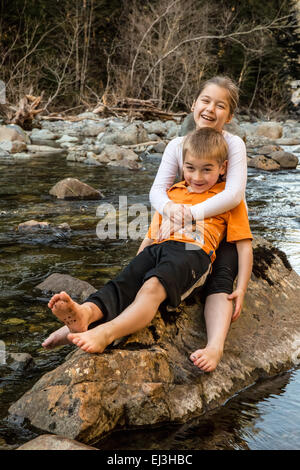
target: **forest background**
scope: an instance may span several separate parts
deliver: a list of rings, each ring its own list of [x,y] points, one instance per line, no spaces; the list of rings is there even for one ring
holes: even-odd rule
[[[247,0],[23,0],[0,0],[0,79],[5,83],[7,103],[16,104],[26,94],[43,95],[43,107],[46,112],[61,111],[77,112],[95,107],[99,103],[114,105],[122,98],[129,97],[146,100],[151,99],[160,108],[175,111],[188,111],[199,87],[200,81],[217,74],[222,74],[232,77],[238,84],[241,90],[240,108],[271,119],[292,109],[290,82],[300,77],[299,70],[300,43],[299,36],[299,0]]]

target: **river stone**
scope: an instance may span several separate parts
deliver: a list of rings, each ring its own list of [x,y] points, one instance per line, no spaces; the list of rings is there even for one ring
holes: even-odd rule
[[[286,169],[295,169],[297,166],[299,162],[298,157],[294,155],[291,153],[283,151],[277,151],[270,154],[271,158],[281,165],[280,166],[280,167]]]
[[[280,169],[280,165],[276,162],[270,158],[267,157],[263,155],[260,155],[253,157],[253,164],[255,168],[267,171],[272,171]]]
[[[288,370],[294,365],[299,363],[300,353],[300,319],[299,312],[300,278],[291,268],[284,253],[258,236],[254,243],[254,267],[246,295],[242,314],[238,321],[232,324],[226,341],[223,358],[215,371],[211,373],[204,373],[192,364],[189,358],[192,351],[205,346],[206,338],[203,308],[195,296],[195,303],[183,304],[172,314],[162,310],[155,317],[151,325],[111,346],[103,354],[90,354],[78,349],[67,358],[66,362],[44,376],[9,409],[11,419],[28,419],[30,424],[41,430],[61,435],[87,443],[92,443],[114,429],[151,426],[161,424],[186,422],[222,405],[235,394],[259,379],[267,378]]]
[[[33,358],[30,354],[26,353],[8,353],[6,357],[6,365],[11,369],[17,371],[25,371],[34,366],[34,362]]]
[[[116,161],[112,161],[107,164],[107,166],[117,167],[121,167],[126,168],[133,171],[140,170],[142,166],[141,164],[135,161],[124,158],[124,159]]]
[[[65,149],[60,148],[43,145],[37,145],[33,144],[31,145],[27,145],[28,150],[32,155],[36,157],[41,156],[46,157],[56,155],[62,155],[66,153]]]
[[[268,156],[275,152],[282,150],[283,149],[279,146],[275,145],[265,145],[258,148],[258,151],[260,155],[268,155]]]
[[[60,181],[50,189],[49,194],[53,195],[60,199],[79,199],[94,200],[104,198],[103,194],[99,191],[86,184],[75,178],[66,178]]]
[[[139,157],[135,153],[133,150],[125,148],[120,147],[116,145],[106,145],[102,152],[101,151],[100,157],[106,157],[111,161],[117,161],[122,160],[125,158],[128,160],[136,161]],[[99,158],[98,156],[97,159]]]
[[[63,291],[67,292],[72,298],[79,299],[79,302],[83,302],[88,296],[97,290],[91,285],[89,283],[65,274],[53,273],[48,277],[41,283],[34,288],[43,292],[43,294],[51,296],[56,293]]]
[[[286,138],[284,137],[276,140],[276,144],[281,145],[287,146],[291,146],[300,144],[300,138]]]
[[[4,151],[3,150],[10,153],[17,153],[22,152],[27,149],[27,145],[23,142],[18,140],[12,141],[7,141],[9,140],[5,141],[1,141],[0,144],[0,151]]]
[[[17,141],[21,142],[26,143],[26,138],[25,136],[20,134],[14,127],[6,126],[0,126],[0,142],[5,141]]]
[[[34,128],[30,134],[30,135],[32,142],[39,141],[51,140],[55,140],[58,136],[54,133],[47,129],[40,129]]]
[[[269,139],[278,139],[282,137],[283,129],[281,125],[276,122],[267,122],[269,123],[264,123],[259,125],[256,129],[256,132],[255,132],[257,136],[263,136],[268,138]]]
[[[143,125],[146,130],[148,134],[155,134],[159,136],[163,136],[166,134],[167,130],[166,123],[163,122],[159,120],[155,120],[157,121],[147,121],[143,123]]]
[[[101,138],[101,142],[110,145],[116,144],[117,145],[131,145],[146,142],[148,141],[148,135],[144,127],[138,124],[131,124],[122,130],[110,130]]]
[[[20,446],[15,450],[23,450],[21,451],[31,450],[80,450],[78,451],[85,450],[99,450],[95,448],[67,438],[62,436],[58,436],[49,434],[45,434],[47,435],[42,435]]]

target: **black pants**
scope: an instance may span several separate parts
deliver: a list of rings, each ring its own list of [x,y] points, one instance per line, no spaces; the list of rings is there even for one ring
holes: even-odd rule
[[[144,283],[152,277],[157,277],[164,287],[167,293],[167,304],[173,307],[177,307],[183,299],[189,295],[192,291],[204,283],[209,272],[211,264],[209,256],[201,249],[195,249],[194,244],[191,249],[186,249],[189,244],[173,241],[168,241],[160,244],[155,244],[147,247],[137,256],[128,265],[116,278],[110,281],[98,291],[90,295],[85,301],[94,303],[100,308],[104,316],[100,323],[109,321],[116,317],[133,302],[138,292]]]
[[[216,251],[216,258],[212,265],[212,270],[206,281],[202,291],[202,296],[203,300],[209,295],[217,293],[226,293],[231,294],[233,290],[233,284],[238,272],[238,255],[236,245],[235,243],[230,243],[223,239]]]

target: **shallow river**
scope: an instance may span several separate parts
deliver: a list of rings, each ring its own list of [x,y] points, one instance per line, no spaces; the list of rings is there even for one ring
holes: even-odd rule
[[[34,357],[35,365],[28,373],[14,372],[6,367],[0,367],[0,449],[11,449],[36,436],[35,430],[11,424],[6,419],[8,407],[34,384],[41,375],[59,365],[71,350],[71,346],[59,348],[55,351],[46,351],[40,346],[43,339],[61,325],[52,315],[40,293],[33,288],[53,272],[69,274],[86,281],[98,288],[119,271],[134,255],[140,242],[136,240],[124,240],[100,241],[96,234],[96,226],[99,220],[95,213],[100,201],[60,201],[49,196],[49,189],[59,180],[69,176],[77,178],[102,191],[106,197],[103,201],[111,203],[117,208],[120,195],[128,195],[128,204],[141,203],[149,207],[148,193],[160,160],[148,157],[144,159],[143,170],[137,173],[119,169],[108,169],[67,162],[63,156],[17,161],[12,164],[0,162],[0,310],[1,314],[0,341],[4,342],[7,352],[29,353]],[[170,426],[152,430],[114,433],[97,444],[99,449],[300,449],[300,368],[295,368],[285,374],[257,383],[236,395],[222,407],[211,414],[181,426]],[[247,197],[251,227],[254,234],[262,234],[286,253],[293,268],[300,274],[300,164],[297,169],[270,173],[249,169]],[[18,224],[32,219],[50,222],[55,225],[66,221],[72,228],[70,237],[61,233],[25,235],[15,230]],[[296,148],[285,148],[290,151]]]

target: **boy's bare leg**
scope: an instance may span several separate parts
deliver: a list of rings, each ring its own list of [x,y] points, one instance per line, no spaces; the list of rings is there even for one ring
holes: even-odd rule
[[[165,289],[155,276],[146,281],[137,294],[135,300],[118,316],[111,321],[100,325],[86,332],[77,334],[72,333],[68,335],[68,339],[85,351],[91,353],[99,353],[103,352],[105,348],[115,340],[133,333],[147,326],[153,319],[160,305],[167,296]]]
[[[206,372],[211,372],[216,368],[221,359],[223,352],[225,340],[230,326],[232,315],[232,301],[227,299],[228,294],[224,293],[219,293],[217,294],[213,294],[207,297],[205,305],[204,314],[206,323],[207,337],[207,344],[205,348],[197,350],[191,354],[190,358],[197,367]]]
[[[65,325],[64,326],[55,331],[49,335],[49,336],[42,344],[42,346],[46,349],[52,349],[59,346],[69,344],[71,344],[67,337],[70,332],[69,328]]]

